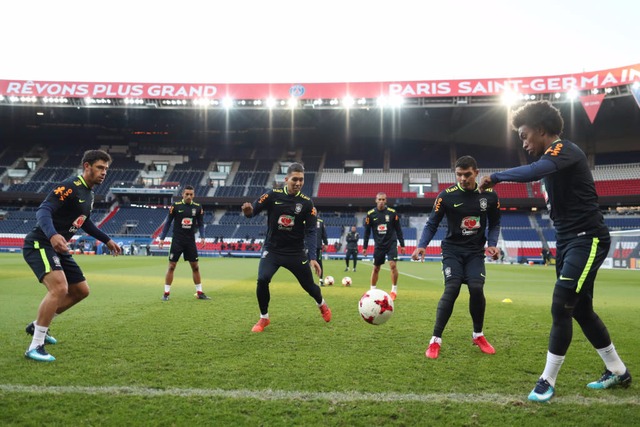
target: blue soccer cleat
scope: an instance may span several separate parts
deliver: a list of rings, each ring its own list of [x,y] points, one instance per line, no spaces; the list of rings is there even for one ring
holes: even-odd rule
[[[57,343],[57,340],[49,334],[48,330],[47,333],[45,337],[45,343],[53,345]],[[25,332],[29,335],[33,336],[35,331],[35,327],[33,322],[32,322],[25,328]]]
[[[620,375],[613,374],[612,372],[607,369],[599,380],[587,384],[587,387],[593,389],[607,389],[612,387],[619,386],[625,388],[629,387],[631,383],[632,378],[627,368],[624,374]]]
[[[51,362],[56,360],[54,356],[50,355],[45,349],[44,344],[42,344],[33,349],[25,351],[25,357],[36,361],[45,362]]]
[[[547,380],[540,378],[537,382],[535,387],[528,396],[528,400],[538,402],[548,402],[553,396],[555,391],[553,386],[551,386]]]

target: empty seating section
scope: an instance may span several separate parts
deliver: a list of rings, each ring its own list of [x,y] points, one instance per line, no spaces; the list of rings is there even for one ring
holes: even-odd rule
[[[596,181],[596,190],[599,196],[621,196],[640,193],[640,178],[638,179],[630,179],[614,181],[610,180]]]
[[[620,152],[600,153],[594,156],[594,162],[597,168],[598,166],[605,165],[615,166],[617,165],[633,163],[640,163],[640,151],[623,151],[625,152]]]
[[[152,236],[168,216],[168,209],[152,209],[133,207],[122,207],[104,224],[100,227],[102,231],[109,235],[129,235]]]
[[[504,169],[520,165],[519,151],[514,148],[501,147],[487,147],[480,144],[462,144],[458,143],[455,145],[456,153],[456,157],[467,155],[474,157],[477,162],[479,169],[483,171],[493,168],[499,168]]]
[[[141,169],[133,169],[129,170],[125,169],[118,169],[114,168],[109,170],[103,183],[94,187],[93,189],[95,194],[105,196],[109,193],[111,187],[131,187],[136,182],[139,175],[140,175]]]
[[[333,226],[344,227],[350,227],[354,225],[358,226],[356,216],[352,214],[329,212],[319,212],[319,217],[322,218],[325,224],[325,227]]]
[[[190,185],[196,188],[203,180],[205,175],[205,171],[179,170],[174,169],[165,180],[167,182],[179,182],[182,188],[186,185]]]
[[[188,161],[183,163],[179,163],[174,166],[174,170],[188,170],[201,171],[205,171],[209,170],[211,163],[211,159],[191,159]]]
[[[596,186],[596,190],[600,196],[622,196],[632,194],[638,194],[640,191],[640,163],[628,163],[624,164],[603,166],[596,166],[593,171],[593,174]]]
[[[528,214],[524,213],[511,213],[507,214],[503,214],[501,217],[501,228],[531,228],[531,225]]]
[[[312,172],[306,172],[305,170],[304,179],[304,184],[302,188],[302,193],[311,197],[314,193],[314,184],[315,186],[316,173]]]
[[[634,216],[625,216],[621,215],[611,216],[608,215],[604,217],[605,222],[611,231],[622,230],[633,230],[640,229],[640,217]]]
[[[324,168],[343,168],[345,165],[345,161],[354,160],[361,161],[364,168],[371,169],[382,169],[384,166],[384,148],[377,139],[370,141],[359,141],[352,144],[347,143],[338,150],[332,150],[326,153]]]
[[[390,169],[414,169],[439,168],[450,163],[450,155],[451,145],[443,143],[429,143],[422,141],[397,141],[393,146],[398,148],[392,149],[390,159]]]
[[[385,192],[388,197],[397,197],[416,198],[416,193],[403,191],[403,174],[398,172],[385,173],[383,172],[371,172],[361,175],[357,175],[350,173],[346,173],[334,170],[330,171],[325,170],[321,176],[321,181],[319,185],[317,197],[333,197],[340,198],[357,197],[364,198],[369,197],[375,200],[376,194],[380,192]]]

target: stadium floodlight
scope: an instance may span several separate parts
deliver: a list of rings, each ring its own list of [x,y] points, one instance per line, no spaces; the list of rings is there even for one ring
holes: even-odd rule
[[[574,101],[578,96],[579,94],[578,92],[574,87],[567,92],[566,96],[570,101]]]
[[[632,88],[635,89],[636,89],[640,88],[640,82],[636,81],[632,84]]]
[[[506,90],[502,93],[501,98],[501,103],[506,106],[511,106],[515,104],[521,97],[521,95],[517,92],[515,92],[510,90]]]
[[[313,101],[313,105],[320,106],[323,104],[323,100],[321,99],[317,99]]]
[[[404,98],[399,96],[392,96],[389,100],[389,105],[393,108],[401,108],[404,103]]]
[[[355,105],[355,101],[353,97],[346,95],[342,100],[342,105],[346,108],[348,109]]]
[[[297,108],[298,104],[298,99],[296,98],[289,98],[287,102],[287,104],[288,108],[293,109]]]
[[[599,93],[599,90],[597,88],[593,88],[591,91],[592,94],[595,95]]]
[[[266,98],[265,104],[267,107],[267,108],[271,109],[275,107],[277,105],[277,101],[273,98],[268,98],[267,100]]]
[[[229,109],[233,108],[233,103],[234,105],[233,99],[232,99],[229,97],[225,97],[222,101],[222,105],[225,109]]]
[[[387,99],[383,96],[381,96],[377,98],[376,103],[378,107],[383,108],[387,105]]]
[[[554,96],[555,99],[559,99],[561,97],[561,93],[555,93]]]

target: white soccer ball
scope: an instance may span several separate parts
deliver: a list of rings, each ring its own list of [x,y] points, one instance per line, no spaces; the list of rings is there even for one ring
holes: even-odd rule
[[[342,285],[347,287],[352,285],[352,279],[349,277],[347,276],[342,278]]]
[[[324,278],[324,282],[326,286],[332,286],[334,283],[334,277],[332,276],[327,276]]]
[[[382,324],[388,321],[393,314],[394,308],[394,302],[389,294],[379,289],[373,289],[366,292],[360,299],[358,306],[360,314],[364,321],[371,324],[378,325]]]

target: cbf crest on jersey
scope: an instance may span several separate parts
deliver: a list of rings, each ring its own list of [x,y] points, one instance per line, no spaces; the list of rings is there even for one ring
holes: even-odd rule
[[[388,214],[385,214],[385,222],[389,222],[390,220],[390,218]]]
[[[197,212],[196,208],[192,208],[192,216],[196,216]]]
[[[486,211],[488,204],[487,200],[486,198],[482,198],[479,200],[480,204],[481,211]]]
[[[300,203],[296,203],[295,208],[295,214],[299,214],[301,212],[302,208],[302,204]]]

